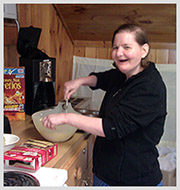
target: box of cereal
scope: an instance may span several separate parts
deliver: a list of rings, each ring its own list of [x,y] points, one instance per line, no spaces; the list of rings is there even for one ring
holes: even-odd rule
[[[27,169],[36,171],[37,170],[42,166],[44,165],[56,156],[58,152],[58,145],[57,143],[53,143],[46,141],[33,139],[29,139],[22,144],[18,146],[16,146],[9,150],[4,153],[4,164],[10,166]]]
[[[23,67],[7,67],[5,68],[4,69],[4,115],[6,115],[7,116],[9,120],[25,120],[25,68]]]

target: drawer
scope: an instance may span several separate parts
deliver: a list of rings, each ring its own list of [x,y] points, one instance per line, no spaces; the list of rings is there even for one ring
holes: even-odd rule
[[[83,141],[83,142],[80,147],[77,151],[68,162],[63,165],[62,168],[67,170],[68,172],[68,180],[66,182],[67,185],[70,186],[75,186],[81,182],[83,178],[83,174],[87,166],[87,141]]]

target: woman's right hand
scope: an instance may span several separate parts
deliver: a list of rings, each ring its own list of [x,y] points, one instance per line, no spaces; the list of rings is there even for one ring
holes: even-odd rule
[[[68,81],[64,83],[64,99],[70,99],[71,95],[75,93],[78,90],[81,85],[90,86],[94,87],[96,85],[97,81],[97,80],[96,76],[92,75],[89,76],[80,78],[74,80]]]
[[[81,86],[80,79],[74,79],[76,80],[71,80],[64,83],[64,99],[70,99],[71,95],[75,93],[79,88]]]

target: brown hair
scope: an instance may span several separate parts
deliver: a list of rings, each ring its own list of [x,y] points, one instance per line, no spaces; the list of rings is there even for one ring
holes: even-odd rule
[[[149,46],[150,47],[149,41],[145,29],[140,26],[136,24],[123,24],[114,31],[112,41],[112,45],[113,45],[115,37],[115,36],[117,33],[126,32],[133,32],[135,35],[135,41],[141,46],[142,46],[147,43]],[[141,59],[141,66],[145,68],[149,65],[147,61],[147,57],[149,53],[149,51],[145,57]]]

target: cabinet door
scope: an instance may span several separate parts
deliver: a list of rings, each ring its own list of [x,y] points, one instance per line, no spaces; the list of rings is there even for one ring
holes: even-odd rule
[[[88,153],[88,161],[87,161],[89,165],[89,162],[91,162],[93,155],[93,149],[96,137],[97,136],[91,135],[88,140],[88,146],[87,144],[88,151],[87,149]]]
[[[83,141],[83,142],[80,147],[77,151],[72,157],[62,168],[67,170],[68,172],[68,180],[66,182],[67,185],[70,186],[75,186],[81,184],[81,182],[83,179],[83,174],[87,166],[87,141]]]
[[[88,164],[88,165],[83,174],[83,178],[82,179],[78,185],[81,186],[92,186],[93,182],[93,178],[92,167],[92,159]]]
[[[16,4],[4,4],[3,7],[4,14],[4,18],[15,19],[17,19],[17,11]]]
[[[93,182],[93,175],[92,171],[93,161],[93,149],[96,136],[92,135],[88,138],[87,147],[87,167],[83,173],[83,175],[82,179],[78,184],[78,186],[92,186]]]

